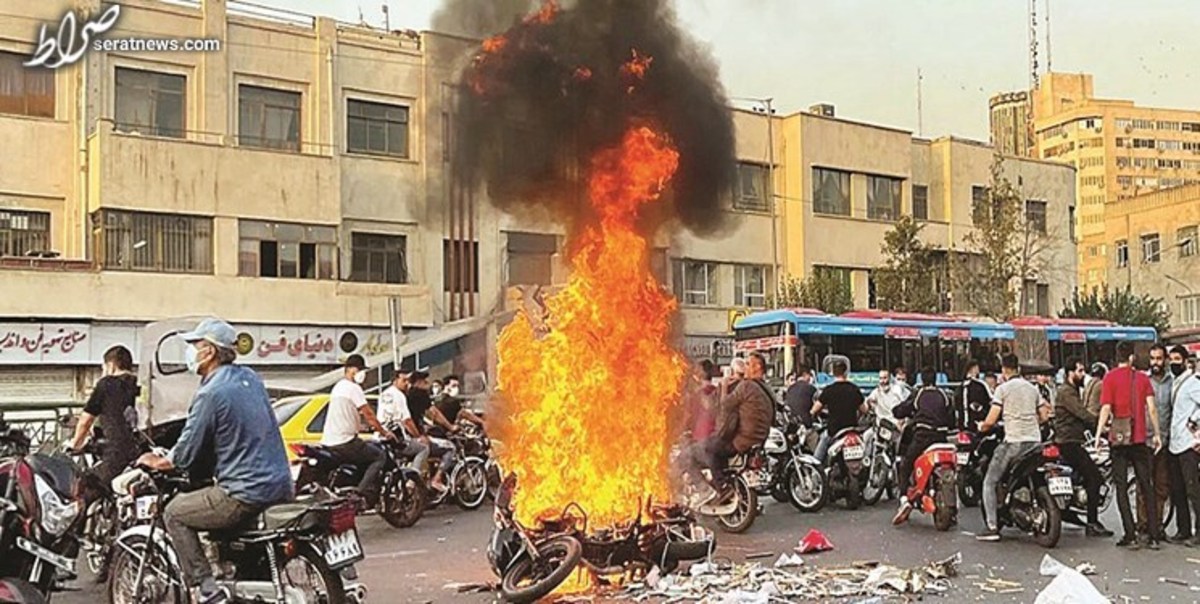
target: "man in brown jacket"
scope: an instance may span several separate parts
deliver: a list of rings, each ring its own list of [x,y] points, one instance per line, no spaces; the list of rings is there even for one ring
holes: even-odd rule
[[[726,471],[729,459],[765,442],[774,420],[775,401],[763,379],[765,372],[765,359],[755,352],[749,356],[744,377],[731,392],[720,401],[716,434],[695,445],[692,451],[692,468],[698,476],[700,469],[707,468],[712,472],[712,485],[716,492],[711,500],[719,504],[729,499],[733,492],[728,489]]]

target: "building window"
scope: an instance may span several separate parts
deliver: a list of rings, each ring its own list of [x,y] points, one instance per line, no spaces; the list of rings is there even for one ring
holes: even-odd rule
[[[769,172],[768,167],[758,164],[739,162],[737,168],[736,191],[733,202],[734,208],[740,210],[763,212],[769,211],[771,207],[769,198],[770,194]]]
[[[1178,322],[1180,327],[1188,327],[1195,326],[1200,323],[1200,296],[1188,296],[1180,299],[1180,316]]]
[[[347,100],[347,150],[356,153],[376,154],[402,158],[409,158],[409,107],[357,100]]]
[[[553,285],[553,259],[558,250],[557,236],[551,235],[530,233],[508,232],[507,237],[507,284],[511,286],[518,285]]]
[[[1156,263],[1160,261],[1161,257],[1161,244],[1159,235],[1156,233],[1146,235],[1142,235],[1140,239],[1142,251],[1142,263]]]
[[[1135,149],[1154,149],[1156,145],[1154,139],[1134,138],[1132,141],[1132,147]]]
[[[1151,130],[1155,128],[1155,123],[1153,120],[1143,119],[1132,119],[1132,127],[1136,129],[1140,129]]]
[[[1036,200],[1027,200],[1025,204],[1025,219],[1027,224],[1035,231],[1043,234],[1047,233],[1047,202]]]
[[[444,292],[455,292],[478,293],[480,277],[479,264],[479,241],[474,241],[443,239],[443,258]]]
[[[143,271],[153,272],[211,274],[213,266],[212,218],[208,217],[109,210],[102,210],[96,214],[97,233],[100,239],[98,246],[100,265],[107,270]]]
[[[1069,241],[1076,242],[1076,211],[1075,206],[1068,206],[1068,219]]]
[[[39,67],[27,67],[22,64],[30,57],[14,53],[0,52],[0,114],[10,114],[50,118],[55,117],[55,91],[54,70]]]
[[[662,286],[666,287],[670,278],[671,263],[668,254],[668,248],[653,248],[650,253],[650,268],[652,273]]]
[[[735,270],[734,299],[735,305],[753,308],[764,308],[766,303],[768,276],[770,270],[768,266],[754,265],[736,265]]]
[[[1041,316],[1049,316],[1050,312],[1049,291],[1049,285],[1039,283],[1035,280],[1025,280],[1024,285],[1024,303],[1023,314]]]
[[[867,175],[867,197],[868,219],[893,221],[899,218],[901,207],[901,189],[903,181],[899,179],[880,176]]]
[[[1163,140],[1161,139],[1156,141],[1156,149],[1174,151],[1182,150],[1182,142],[1178,140]]]
[[[851,216],[850,189],[850,172],[813,167],[813,189],[814,213],[847,216]]]
[[[701,306],[716,306],[718,302],[717,293],[717,263],[683,260],[675,260],[673,266],[673,277],[676,295],[680,297],[682,303],[686,305]]]
[[[1197,252],[1198,246],[1197,238],[1198,234],[1198,227],[1194,225],[1178,229],[1177,234],[1177,240],[1176,244],[1179,250],[1179,257],[1182,258],[1195,256]]]
[[[298,152],[300,148],[301,93],[247,85],[239,85],[239,124],[238,141],[241,146],[292,151]]]
[[[991,213],[988,204],[988,187],[976,185],[972,187],[972,217],[974,225],[980,225],[990,221]]]
[[[373,283],[404,284],[409,282],[407,263],[407,236],[356,232],[351,234],[351,281]]]
[[[239,248],[239,275],[257,277],[318,279],[335,279],[337,239],[335,227],[243,220],[239,220],[240,243]]]
[[[842,284],[846,291],[851,291],[852,287],[852,269],[824,266],[814,266],[814,274],[820,276],[826,276],[831,277]]]
[[[1119,268],[1127,267],[1129,263],[1129,249],[1127,240],[1119,240],[1115,242],[1115,252],[1116,266]]]
[[[921,221],[929,220],[928,193],[928,187],[925,185],[914,185],[912,187],[912,214],[914,219]]]
[[[34,252],[50,251],[51,244],[50,233],[50,213],[13,210],[0,210],[0,256],[24,256]]]
[[[115,120],[116,129],[128,132],[136,132],[147,135],[181,138],[185,135],[185,90],[186,80],[184,76],[127,68],[117,68],[115,74],[116,91],[115,96],[116,115]]]

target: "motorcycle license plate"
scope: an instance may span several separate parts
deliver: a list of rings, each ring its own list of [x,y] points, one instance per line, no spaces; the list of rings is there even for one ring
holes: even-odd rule
[[[1052,477],[1048,479],[1048,487],[1050,494],[1055,496],[1062,495],[1069,495],[1073,493],[1073,487],[1071,479],[1068,477]]]
[[[149,520],[153,518],[157,501],[156,496],[142,496],[135,499],[135,515],[138,520]]]
[[[889,429],[885,428],[880,428],[878,434],[879,438],[884,440],[891,439],[892,433]]]
[[[351,529],[339,534],[325,537],[323,551],[326,562],[334,568],[359,560],[363,557],[363,551],[355,529]]]
[[[963,452],[957,452],[957,461],[958,465],[962,465],[966,466],[970,458],[969,453]]]
[[[854,461],[863,459],[864,455],[864,447],[860,445],[856,446],[846,447],[843,453],[844,459],[848,461]]]

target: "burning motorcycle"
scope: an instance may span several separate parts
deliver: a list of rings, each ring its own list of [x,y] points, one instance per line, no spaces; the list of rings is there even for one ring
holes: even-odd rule
[[[58,588],[58,574],[68,578],[75,578],[83,503],[78,493],[84,472],[66,456],[30,453],[31,441],[23,431],[8,427],[0,417],[0,576],[21,579],[34,586],[47,601]]]
[[[342,604],[348,601],[363,602],[366,589],[358,583],[349,592],[341,574],[363,558],[363,551],[357,535],[354,504],[346,499],[309,500],[273,505],[242,527],[208,534],[216,552],[209,554],[218,581],[238,601],[273,602],[280,604]],[[112,603],[172,602],[182,604],[191,600],[187,588],[181,581],[182,572],[175,547],[166,533],[162,513],[171,499],[191,486],[186,476],[176,472],[163,473],[141,468],[113,480],[135,501],[137,518],[142,522],[123,531],[116,541],[108,592]]]
[[[863,501],[862,487],[866,479],[865,446],[861,430],[855,426],[841,430],[832,436],[827,455],[828,462],[826,469],[831,499],[845,499],[847,508],[853,510],[859,508]]]
[[[407,467],[409,460],[402,457],[396,444],[389,441],[377,441],[373,443],[383,450],[387,462],[381,475],[380,494],[376,510],[387,523],[396,528],[406,528],[415,524],[425,511],[426,491],[423,479],[417,471]],[[318,486],[340,495],[349,494],[358,484],[367,468],[349,464],[341,464],[332,451],[320,445],[292,444],[291,448],[299,459],[300,469],[296,481],[297,492],[314,492]]]
[[[937,443],[928,447],[915,461],[911,478],[912,484],[906,494],[907,499],[912,505],[914,509],[933,516],[935,528],[939,531],[948,531],[957,521],[957,505],[958,493],[956,487],[957,467],[958,459],[955,445],[948,443]]]
[[[1062,512],[1069,504],[1074,492],[1071,468],[1059,463],[1059,451],[1057,445],[1045,444],[1016,459],[1004,473],[997,487],[997,529],[1012,525],[1033,536],[1036,542],[1046,548],[1055,548],[1061,534]],[[986,466],[981,471],[986,475]]]
[[[501,580],[501,596],[506,602],[521,603],[533,602],[551,593],[581,566],[601,585],[639,580],[656,566],[666,573],[676,570],[680,562],[703,559],[709,555],[715,546],[713,535],[697,524],[686,508],[674,505],[651,505],[634,520],[617,526],[592,530],[585,511],[576,504],[569,505],[558,518],[540,521],[536,527],[524,527],[516,519],[512,501],[516,480],[513,474],[504,480],[498,495],[494,514],[495,526],[488,548],[488,559],[493,571]]]

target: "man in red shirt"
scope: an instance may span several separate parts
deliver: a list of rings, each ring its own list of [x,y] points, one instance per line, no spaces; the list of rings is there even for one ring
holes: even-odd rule
[[[1133,466],[1139,495],[1153,496],[1152,457],[1161,448],[1162,442],[1153,387],[1147,375],[1133,368],[1135,350],[1132,342],[1124,341],[1117,344],[1117,358],[1121,360],[1119,367],[1106,373],[1101,388],[1101,408],[1096,432],[1098,446],[1100,435],[1105,433],[1110,418],[1119,420],[1130,419],[1132,426],[1131,439],[1119,445],[1112,443],[1111,454],[1117,501],[1125,534],[1116,545],[1136,549],[1142,546],[1137,537],[1128,494],[1128,467]],[[1154,506],[1148,506],[1146,546],[1156,551],[1162,538],[1162,526]],[[1153,452],[1146,446],[1148,430],[1153,430]]]

